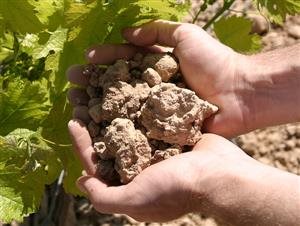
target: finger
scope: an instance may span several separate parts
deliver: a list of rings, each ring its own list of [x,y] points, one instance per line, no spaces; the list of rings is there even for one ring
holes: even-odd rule
[[[100,64],[110,64],[117,60],[118,59],[123,59],[128,60],[132,58],[137,52],[140,52],[140,48],[138,47],[126,44],[114,45],[110,44],[106,44],[104,45],[94,46],[87,50],[86,54],[86,58],[89,63]]]
[[[120,59],[130,60],[137,52],[144,54],[150,53],[165,52],[172,52],[173,50],[174,49],[155,45],[146,47],[139,47],[131,45],[126,44],[120,45],[110,45],[106,44],[108,45],[103,45],[95,46],[87,50],[86,57],[87,61],[91,63],[100,64],[112,64],[115,60]]]
[[[69,101],[74,107],[78,105],[86,105],[87,107],[90,98],[89,97],[84,89],[74,88],[70,88],[67,95]]]
[[[104,183],[98,179],[94,177],[88,176],[82,176],[77,181],[77,185],[81,191],[87,194],[93,205],[96,210],[102,213],[120,213],[125,214],[130,211],[130,202],[133,198],[133,194],[132,196],[129,195],[131,191],[128,185],[119,186],[115,187],[109,187]]]
[[[123,31],[123,35],[126,40],[135,45],[140,46],[147,46],[156,44],[173,47],[176,47],[179,42],[183,39],[183,32],[178,32],[184,30],[179,28],[191,29],[189,28],[195,28],[195,25],[191,25],[161,20],[157,20],[152,22],[151,22],[136,28],[128,28]]]
[[[73,117],[74,119],[78,119],[80,120],[87,125],[88,125],[91,120],[91,118],[88,111],[89,111],[89,108],[87,106],[83,105],[77,105],[73,110]]]
[[[91,139],[88,131],[84,124],[78,120],[72,120],[68,123],[68,127],[69,131],[74,147],[75,151],[78,155],[82,163],[87,174],[91,175],[95,175],[96,171],[96,161],[94,155],[94,150],[92,146],[92,141]]]
[[[81,65],[73,65],[67,70],[66,75],[67,73],[67,78],[71,83],[85,87],[89,84],[89,82],[88,77],[83,75],[83,66]]]

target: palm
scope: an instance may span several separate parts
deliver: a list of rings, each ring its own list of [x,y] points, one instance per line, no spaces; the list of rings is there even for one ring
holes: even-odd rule
[[[141,219],[144,221],[150,220],[159,221],[165,221],[173,219],[182,215],[187,212],[191,211],[185,204],[191,195],[187,192],[190,184],[188,179],[194,171],[192,168],[195,157],[194,151],[173,157],[165,161],[158,163],[147,168],[140,174],[129,184],[117,187],[109,187],[104,183],[93,177],[95,183],[92,187],[94,197],[90,197],[94,206],[98,211],[107,213],[118,212],[127,214],[138,220]],[[96,164],[93,160],[93,156],[94,152],[89,134],[85,126],[79,121],[71,121],[69,125],[70,134],[74,142],[75,150],[77,151],[80,158],[88,175],[96,175]],[[172,209],[171,213],[168,209]],[[115,207],[117,204],[118,208]]]
[[[219,114],[213,117],[207,122],[206,127],[207,131],[219,134],[227,137],[231,137],[241,132],[240,127],[245,124],[243,112],[245,111],[241,103],[242,101],[237,91],[239,87],[235,78],[237,63],[238,65],[237,59],[242,57],[217,41],[212,38],[205,32],[199,28],[196,29],[194,28],[183,30],[182,40],[175,48],[174,52],[179,59],[182,72],[189,87],[195,91],[200,97],[217,105],[220,109]]]
[[[190,159],[186,153],[172,158],[157,164],[153,165],[146,169],[139,175],[128,185],[127,192],[131,193],[134,197],[130,208],[128,208],[128,214],[138,220],[141,219],[144,221],[150,220],[159,222],[166,221],[179,217],[187,212],[191,211],[187,205],[190,195],[187,191],[189,185],[186,179],[187,177],[186,172],[192,172],[189,165]]]

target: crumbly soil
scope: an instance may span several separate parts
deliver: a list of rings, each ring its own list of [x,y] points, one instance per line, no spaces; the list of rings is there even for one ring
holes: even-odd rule
[[[255,131],[238,137],[233,141],[237,144],[249,155],[261,162],[296,174],[300,175],[300,122],[294,124],[284,125],[275,127],[267,128]],[[103,226],[114,225],[124,225],[128,226],[133,225],[145,226],[143,225],[158,226],[180,225],[189,226],[199,225],[202,226],[210,226],[223,225],[216,223],[213,219],[197,214],[189,214],[177,220],[166,223],[139,223],[123,215],[105,215],[97,213],[93,209],[90,204],[86,199],[81,198],[75,204],[75,208],[78,224],[85,226],[89,225],[93,226],[99,225]],[[249,17],[252,18],[256,25],[255,31],[261,34],[263,38],[264,51],[291,45],[300,42],[300,16],[289,17],[283,26],[271,25],[267,24],[262,16],[256,13],[249,0],[239,0],[232,8],[238,11],[250,10]],[[203,25],[219,7],[221,1],[219,1],[210,8],[208,13],[200,16],[196,24]],[[156,159],[164,159],[163,156],[168,154],[157,151],[156,155],[152,155],[152,162],[156,162]],[[150,87],[160,83],[160,79],[156,76],[156,80],[153,75],[148,83]],[[178,149],[170,147],[162,147],[166,150],[169,149],[176,154],[180,152]],[[194,1],[194,12],[201,1]],[[152,73],[150,68],[148,73]],[[191,20],[189,17],[187,21]]]
[[[97,65],[85,65],[84,74],[89,81],[86,91],[90,98],[88,106],[88,114],[92,120],[88,125],[88,129],[93,141],[94,149],[98,157],[98,175],[110,184],[127,184],[146,168],[151,165],[180,153],[196,144],[202,138],[201,128],[204,120],[218,111],[217,107],[201,99],[192,91],[186,88],[182,88],[177,85],[184,83],[177,60],[169,53],[149,53],[145,55],[138,53],[131,60],[127,61],[121,59],[109,66]]]

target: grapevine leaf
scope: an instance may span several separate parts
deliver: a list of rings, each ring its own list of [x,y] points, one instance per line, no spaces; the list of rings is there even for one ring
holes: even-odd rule
[[[76,180],[81,176],[82,176],[82,172],[83,168],[79,159],[74,153],[71,149],[66,149],[60,154],[63,155],[65,160],[64,165],[66,172],[66,174],[64,180],[64,190],[68,193],[70,193],[74,195],[83,195],[83,193],[77,188],[76,184]]]
[[[64,6],[64,1],[60,0],[46,0],[48,1],[40,0],[29,0],[29,3],[34,6],[37,13],[36,14],[36,15],[43,24],[49,24],[49,18],[59,11],[63,10]]]
[[[0,170],[0,218],[1,222],[6,222],[8,223],[14,220],[22,221],[24,216],[28,216],[29,214],[37,211],[41,198],[43,191],[40,186],[40,182],[36,181],[32,181],[28,180],[27,183],[22,182],[18,181],[18,178],[21,178],[22,174],[17,170],[7,167]]]
[[[13,55],[14,38],[12,33],[8,33],[8,32],[1,36],[0,37],[0,62],[4,60],[8,57]]]
[[[4,27],[4,20],[2,16],[1,15],[0,13],[0,36],[2,36],[4,32],[5,28]]]
[[[259,10],[264,14],[273,22],[280,24],[282,24],[284,20],[285,20],[287,15],[295,15],[299,13],[300,13],[300,1],[298,0],[254,0],[258,9]]]
[[[27,34],[22,38],[24,39],[20,39],[20,45],[21,51],[26,53],[31,56],[33,54],[34,50],[40,46],[39,41],[39,36],[35,34]]]
[[[100,1],[96,1],[89,4],[80,3],[74,4],[67,10],[65,15],[66,19],[66,26],[70,28],[70,40],[75,40],[75,43],[80,47],[86,48],[97,43],[117,43],[122,41],[121,32],[122,29],[129,26],[136,26],[154,19],[158,19],[179,20],[187,11],[189,5],[188,3],[182,4],[176,3],[176,1],[164,0],[152,0],[148,1],[144,0],[131,0],[127,1],[119,0],[115,0],[105,4]]]
[[[65,41],[66,41],[67,29],[64,29],[60,28],[58,29],[50,35],[49,39],[46,44],[42,45],[37,48],[35,48],[32,55],[34,59],[38,59],[43,57],[47,57],[50,51],[54,53],[59,52],[63,49]]]
[[[57,144],[66,145],[71,144],[67,128],[67,124],[72,114],[72,110],[70,106],[67,102],[66,96],[66,92],[62,92],[59,96],[52,97],[53,104],[50,112],[48,116],[42,125],[42,136],[46,139],[51,141]]]
[[[0,137],[0,222],[10,222],[13,220],[21,221],[23,217],[35,212],[39,207],[44,190],[44,185],[52,183],[57,177],[61,169],[61,165],[55,153],[42,141],[39,133],[25,129],[18,129],[4,137]]]
[[[84,61],[83,57],[83,53],[80,47],[79,47],[72,42],[66,42],[64,46],[63,50],[58,53],[48,56],[46,62],[45,69],[51,72],[50,79],[53,84],[53,92],[58,96],[68,88],[68,82],[65,74],[67,69],[71,66],[70,65],[83,63]]]
[[[60,96],[57,96],[53,103],[53,107],[48,117],[44,122],[42,126],[42,136],[53,143],[51,146],[58,153],[59,157],[65,168],[66,174],[64,181],[64,187],[66,191],[71,193],[75,195],[82,193],[78,190],[75,185],[76,180],[80,175],[81,177],[82,167],[77,157],[72,150],[71,143],[67,127],[67,124],[71,117],[72,110],[66,99],[66,92],[62,92]]]
[[[214,23],[214,31],[217,37],[221,42],[235,50],[239,52],[246,53],[251,53],[259,51],[261,48],[261,37],[255,34],[250,34],[251,30],[251,20],[242,17],[232,16],[227,18],[223,17],[221,19]]]
[[[4,80],[0,80],[0,135],[5,135],[17,128],[37,129],[39,126],[42,120],[46,118],[49,109],[48,96],[47,88],[44,80],[40,81],[32,82],[22,80],[18,78],[14,78],[16,79],[10,81]]]
[[[88,15],[92,9],[96,6],[97,6],[97,3],[86,4],[77,2],[75,2],[75,3],[67,5],[67,10],[65,13],[65,20],[66,26],[70,28],[74,26],[77,26],[84,22],[84,21],[88,16]]]
[[[84,62],[83,51],[92,45],[108,42],[112,43],[121,42],[122,40],[120,33],[122,28],[132,25],[137,25],[157,18],[161,18],[177,20],[183,13],[187,11],[187,4],[177,4],[172,1],[167,0],[163,1],[151,0],[153,1],[136,0],[132,0],[125,2],[120,0],[116,0],[104,5],[101,1],[93,1],[90,3],[80,3],[80,2],[68,4],[68,8],[65,13],[65,26],[69,28],[68,39],[61,54],[51,56],[46,61],[46,69],[52,72],[52,80],[54,80],[54,87],[55,91],[58,95],[65,90],[68,86],[66,78],[64,75],[68,67],[73,64],[80,64]]]
[[[67,34],[67,29],[59,28],[53,32],[41,33],[39,35],[33,34],[26,34],[23,39],[20,39],[20,47],[22,52],[24,52],[33,57],[34,60],[45,58],[50,54],[60,53],[63,49]]]
[[[33,6],[27,1],[29,0],[1,0],[0,3],[0,17],[2,17],[5,25],[15,32],[19,32],[23,34],[28,33],[36,33],[42,30],[44,26],[35,14],[36,11],[35,11]]]

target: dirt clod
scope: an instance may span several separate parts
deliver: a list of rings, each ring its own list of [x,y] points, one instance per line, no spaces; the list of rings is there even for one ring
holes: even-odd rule
[[[162,80],[159,74],[155,70],[151,68],[147,68],[142,75],[142,79],[147,82],[150,87],[152,87],[161,83],[162,81]]]
[[[85,69],[85,75],[89,77],[90,84],[87,88],[87,92],[90,97],[88,113],[92,120],[88,125],[89,134],[93,139],[94,150],[99,158],[98,172],[102,179],[109,181],[116,178],[114,174],[118,174],[120,182],[124,184],[128,183],[143,170],[150,165],[179,154],[188,146],[193,146],[201,137],[201,128],[203,121],[217,111],[217,107],[201,99],[191,90],[179,87],[176,84],[186,87],[183,81],[177,61],[172,55],[161,53],[144,55],[136,54],[131,61],[119,60],[107,67],[106,71],[96,65],[88,65]]]
[[[151,159],[151,164],[154,164],[166,159],[167,159],[173,156],[180,154],[182,152],[182,148],[178,145],[174,145],[174,146],[168,148],[164,150],[156,150],[153,155]]]
[[[162,140],[167,143],[183,145],[193,145],[201,138],[201,128],[203,121],[217,111],[217,107],[202,100],[191,90],[180,88],[173,84],[169,83],[162,83],[162,84],[154,87],[151,92],[145,104],[141,110],[141,121],[143,125],[147,130],[147,136],[153,139]]]
[[[179,66],[176,61],[171,55],[163,53],[156,53],[154,54],[149,54],[145,56],[141,65],[141,69],[145,70],[148,68],[152,68],[157,71],[157,72],[161,77],[162,81],[167,82],[169,81],[172,76],[176,74],[179,69]]]
[[[108,128],[104,139],[106,147],[108,153],[115,157],[115,168],[119,174],[121,178],[121,183],[127,183],[129,182],[144,169],[150,165],[151,153],[151,149],[147,139],[145,135],[143,135],[141,131],[135,128],[133,123],[131,120],[123,118],[115,118],[112,122]]]

